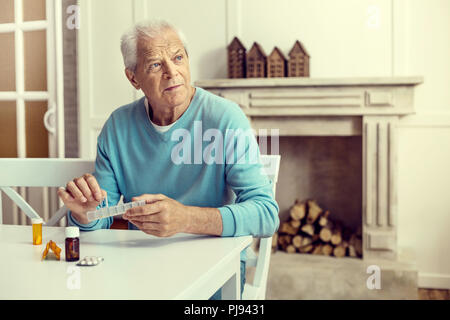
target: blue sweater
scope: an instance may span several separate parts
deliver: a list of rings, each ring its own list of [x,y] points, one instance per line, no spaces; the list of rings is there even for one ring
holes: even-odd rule
[[[185,112],[167,132],[159,132],[152,126],[147,115],[143,98],[114,110],[104,125],[97,141],[97,153],[94,175],[102,189],[107,192],[109,206],[116,205],[123,194],[123,202],[130,202],[132,197],[148,194],[161,193],[186,205],[218,208],[222,218],[223,228],[222,237],[250,235],[257,237],[270,237],[279,227],[278,206],[273,196],[272,184],[261,170],[261,164],[253,160],[255,155],[259,158],[259,151],[254,134],[245,136],[245,130],[251,130],[249,122],[242,110],[237,104],[197,87],[191,103]],[[113,217],[106,218],[86,224],[81,224],[74,220],[69,211],[68,216],[69,225],[78,225],[83,232],[110,227],[113,222]],[[135,225],[128,223],[128,229],[135,229]]]

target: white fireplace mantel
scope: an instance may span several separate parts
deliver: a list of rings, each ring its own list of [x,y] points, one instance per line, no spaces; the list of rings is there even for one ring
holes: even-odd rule
[[[280,136],[362,136],[363,163],[362,184],[363,255],[364,259],[379,258],[393,260],[397,258],[397,127],[399,117],[414,113],[413,100],[414,87],[423,82],[423,77],[391,77],[385,78],[279,78],[241,79],[218,79],[197,81],[195,85],[239,104],[249,119],[254,129],[279,129]]]
[[[218,95],[238,103],[250,120],[254,129],[280,129],[280,136],[343,136],[362,135],[362,127],[361,116],[400,116],[414,113],[413,104],[413,92],[414,86],[423,82],[421,77],[399,77],[394,78],[299,78],[266,78],[244,79],[219,79],[198,81],[194,84]]]

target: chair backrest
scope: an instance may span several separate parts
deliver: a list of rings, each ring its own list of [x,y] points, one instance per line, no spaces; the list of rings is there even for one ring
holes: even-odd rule
[[[270,259],[272,247],[272,237],[260,239],[260,243],[258,253],[256,264],[256,268],[253,282],[252,286],[259,289],[259,299],[265,299],[266,286],[267,282]],[[275,198],[276,185],[278,177],[281,155],[261,155],[261,161],[267,175],[272,182],[273,188],[273,193]]]
[[[279,169],[280,165],[280,160],[281,156],[279,155],[261,155],[260,157],[263,168],[270,181],[272,182],[273,186],[273,191],[275,197],[276,188],[276,184],[278,180]]]
[[[67,182],[86,173],[94,173],[95,161],[91,160],[71,158],[0,158],[0,189],[8,195],[17,206],[19,206],[26,215],[31,218],[41,217],[37,213],[12,187],[60,187],[65,186]],[[46,224],[53,225],[64,216],[66,211],[65,206],[56,212]],[[2,223],[2,209],[0,200],[0,223]]]

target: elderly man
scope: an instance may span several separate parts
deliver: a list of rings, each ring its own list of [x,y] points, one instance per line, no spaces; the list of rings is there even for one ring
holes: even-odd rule
[[[224,237],[250,235],[257,237],[270,237],[279,226],[278,207],[273,195],[271,183],[262,172],[260,163],[245,160],[259,153],[258,148],[251,148],[256,139],[245,139],[241,132],[251,129],[248,120],[238,105],[191,85],[189,61],[183,36],[176,28],[163,21],[147,21],[136,25],[121,37],[121,48],[125,65],[125,73],[132,86],[144,93],[145,97],[115,110],[107,120],[98,138],[95,172],[69,181],[66,187],[58,189],[58,195],[70,210],[68,214],[68,224],[78,226],[83,231],[87,231],[110,227],[113,222],[112,217],[91,222],[87,221],[87,211],[98,209],[107,193],[108,205],[116,205],[123,194],[124,202],[146,199],[146,205],[128,210],[122,217],[128,220],[128,229],[138,229],[150,235],[165,237],[180,233],[204,234]],[[244,148],[228,157],[234,145],[228,140],[216,144],[214,159],[200,159],[195,155],[205,155],[208,139],[197,138],[205,131],[225,134],[236,129],[238,143],[244,142]],[[241,279],[245,281],[245,251],[241,255]],[[234,202],[229,202],[230,189],[236,194]],[[220,291],[213,298],[221,298]]]

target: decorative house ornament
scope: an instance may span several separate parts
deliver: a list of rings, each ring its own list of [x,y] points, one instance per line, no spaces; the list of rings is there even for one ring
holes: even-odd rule
[[[240,40],[235,36],[227,48],[228,50],[227,60],[228,58],[228,78],[262,78],[266,77],[270,78],[289,77],[310,77],[309,62],[310,56],[301,42],[297,40],[290,51],[287,58],[276,45],[268,57],[261,46],[256,41],[248,52]]]
[[[278,47],[275,47],[270,54],[267,59],[267,76],[268,78],[279,77],[284,77],[286,76],[287,64],[287,60],[286,58],[282,52]]]
[[[310,57],[303,45],[297,40],[292,48],[289,53],[288,72],[288,77],[309,77],[309,59]]]
[[[228,47],[228,78],[246,78],[246,49],[239,39],[235,36],[234,38]]]
[[[262,47],[255,41],[247,56],[247,78],[262,78],[266,77],[266,65],[267,57]]]

